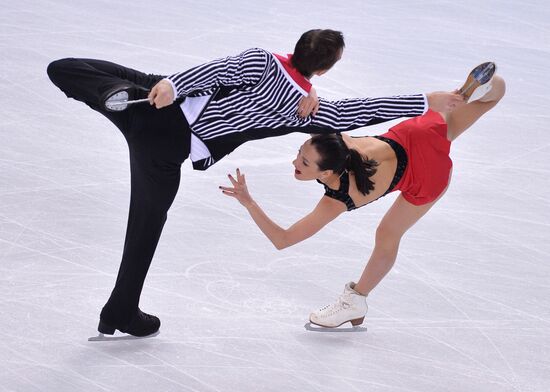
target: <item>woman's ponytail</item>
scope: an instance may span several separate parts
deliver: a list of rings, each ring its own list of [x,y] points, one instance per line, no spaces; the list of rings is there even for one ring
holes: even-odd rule
[[[352,171],[355,176],[355,180],[358,190],[365,195],[374,189],[374,183],[370,179],[376,172],[378,164],[375,160],[364,158],[357,150],[349,149],[343,140],[341,134],[329,134],[325,135],[316,135],[312,137],[311,144],[315,147],[321,158],[320,162],[316,162],[321,170],[331,170],[341,175],[345,170]]]
[[[355,180],[358,189],[364,196],[374,189],[374,182],[369,179],[376,173],[378,164],[375,160],[364,157],[355,149],[349,149],[348,170],[354,172]]]

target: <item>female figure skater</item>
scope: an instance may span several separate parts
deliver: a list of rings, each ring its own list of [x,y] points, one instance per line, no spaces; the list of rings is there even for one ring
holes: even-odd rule
[[[292,132],[319,133],[349,130],[398,118],[422,115],[428,107],[443,111],[463,103],[462,96],[452,93],[438,92],[377,98],[354,98],[336,101],[316,100],[309,78],[325,74],[342,56],[344,46],[343,33],[331,30],[309,30],[299,39],[293,55],[280,56],[255,47],[240,54],[210,61],[166,78],[160,75],[148,74],[108,61],[67,57],[53,62],[47,68],[49,78],[68,97],[81,101],[113,122],[125,137],[129,148],[131,193],[128,222],[121,263],[114,288],[100,315],[98,331],[111,336],[116,330],[135,336],[148,336],[158,333],[161,319],[139,310],[141,292],[169,211],[179,187],[182,163],[190,156],[194,169],[205,170],[247,141],[285,135]],[[128,105],[125,100],[145,100],[146,96],[153,105]],[[311,100],[304,105],[303,99],[309,94]]]
[[[271,220],[251,197],[247,189],[245,177],[237,168],[236,178],[229,174],[232,187],[219,187],[224,194],[236,198],[247,210],[260,229],[278,249],[286,248],[308,238],[345,211],[350,211],[363,206],[393,191],[402,191],[381,221],[376,231],[375,246],[367,265],[357,283],[349,282],[336,302],[310,314],[310,323],[325,327],[337,327],[349,321],[355,326],[362,324],[367,311],[366,298],[390,270],[396,259],[400,241],[405,232],[424,216],[445,192],[450,180],[452,164],[449,154],[451,143],[484,114],[495,106],[505,94],[505,81],[494,73],[495,67],[493,63],[484,63],[473,70],[463,88],[459,90],[468,102],[450,113],[441,113],[430,110],[422,116],[406,120],[393,127],[386,133],[380,136],[352,137],[340,134],[316,135],[302,145],[293,164],[295,168],[295,178],[302,181],[315,180],[324,185],[325,193],[313,211],[287,229],[283,229]],[[487,83],[472,86],[473,77],[483,71],[487,74]]]

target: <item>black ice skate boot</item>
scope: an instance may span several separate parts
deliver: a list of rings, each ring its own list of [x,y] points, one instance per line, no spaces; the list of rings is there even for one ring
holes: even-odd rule
[[[158,317],[145,313],[138,309],[138,312],[128,324],[124,326],[119,326],[111,325],[100,319],[98,330],[101,334],[113,335],[117,328],[121,332],[138,337],[143,337],[155,334],[159,331],[160,325],[160,321]]]

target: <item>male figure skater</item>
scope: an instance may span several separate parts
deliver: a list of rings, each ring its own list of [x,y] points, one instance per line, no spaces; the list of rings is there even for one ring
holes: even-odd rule
[[[130,151],[131,197],[127,229],[122,258],[115,286],[101,313],[98,329],[101,334],[113,334],[115,330],[135,336],[153,335],[160,329],[160,319],[143,312],[138,307],[143,284],[170,208],[179,187],[181,165],[189,155],[196,170],[205,170],[246,141],[296,132],[318,133],[348,130],[401,117],[421,115],[430,107],[440,112],[463,101],[459,95],[451,93],[432,93],[371,99],[367,98],[336,101],[321,100],[316,116],[299,117],[296,110],[301,99],[313,91],[309,79],[314,75],[323,75],[341,58],[344,46],[342,33],[331,30],[312,30],[303,34],[297,43],[293,55],[279,56],[257,48],[247,50],[238,55],[215,60],[165,78],[158,75],[147,74],[109,62],[100,60],[67,58],[52,62],[48,67],[48,74],[53,83],[69,97],[83,102],[112,121],[125,136]],[[128,94],[130,99],[149,98],[151,104],[132,105],[121,111],[111,111],[106,108],[106,100],[122,92]]]

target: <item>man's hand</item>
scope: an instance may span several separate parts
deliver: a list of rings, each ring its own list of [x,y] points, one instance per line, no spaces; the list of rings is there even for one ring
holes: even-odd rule
[[[463,96],[458,93],[458,91],[450,92],[443,92],[434,92],[426,94],[428,101],[428,105],[431,110],[438,112],[450,112],[466,104]]]
[[[158,109],[171,105],[175,99],[173,90],[171,85],[167,80],[162,80],[153,87],[148,96],[150,104],[155,106]]]
[[[302,97],[300,101],[298,106],[297,113],[299,117],[304,118],[308,117],[310,114],[314,116],[316,115],[319,109],[319,101],[318,97],[314,88],[312,87],[307,97]]]

